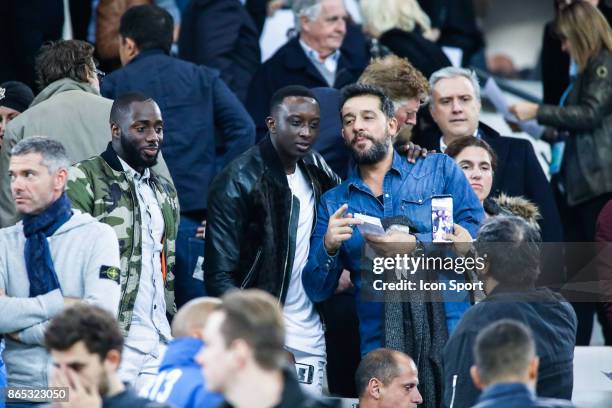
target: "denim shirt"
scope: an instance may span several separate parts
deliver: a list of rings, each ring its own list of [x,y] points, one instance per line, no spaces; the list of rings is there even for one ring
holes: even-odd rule
[[[383,204],[379,201],[360,177],[357,168],[352,169],[347,180],[323,195],[318,206],[316,227],[312,236],[308,263],[303,271],[302,278],[307,295],[315,302],[320,302],[332,296],[336,288],[342,269],[349,270],[356,289],[357,312],[360,320],[361,350],[362,355],[382,345],[383,303],[363,301],[360,296],[361,287],[360,264],[364,240],[356,227],[350,239],[344,242],[334,256],[330,256],[324,248],[323,241],[328,225],[329,217],[343,204],[348,203],[348,213],[360,213],[380,218],[402,215],[407,217],[420,233],[415,234],[419,242],[432,242],[431,207],[431,197],[438,195],[451,195],[453,199],[453,212],[454,222],[465,227],[474,238],[484,215],[483,208],[463,173],[450,157],[442,154],[431,154],[412,165],[394,151],[392,164],[383,181]],[[460,304],[445,302],[447,321],[452,321],[448,328],[452,329],[470,303]]]

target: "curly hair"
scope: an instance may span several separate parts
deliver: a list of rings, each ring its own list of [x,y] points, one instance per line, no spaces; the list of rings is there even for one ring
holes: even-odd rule
[[[411,99],[417,97],[423,101],[426,99],[429,92],[429,85],[427,80],[422,73],[411,64],[407,59],[401,58],[395,55],[390,55],[383,58],[379,58],[373,59],[364,71],[359,79],[359,83],[369,85],[379,86],[391,100],[396,101]]]
[[[88,78],[95,69],[95,62],[93,58],[94,46],[86,42],[78,40],[59,40],[61,41],[50,42],[43,45],[38,52],[35,63],[35,67],[38,85],[41,90],[53,82],[65,78],[69,78],[79,82],[88,82]]]

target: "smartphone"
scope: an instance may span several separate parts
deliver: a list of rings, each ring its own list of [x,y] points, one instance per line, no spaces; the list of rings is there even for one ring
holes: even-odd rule
[[[308,384],[312,384],[314,376],[314,366],[312,365],[297,363],[295,363],[297,378],[299,383]]]
[[[446,239],[446,234],[452,234],[454,230],[453,209],[453,201],[451,195],[447,195],[443,196],[436,196],[432,198],[431,206],[432,228],[432,242],[453,242]]]

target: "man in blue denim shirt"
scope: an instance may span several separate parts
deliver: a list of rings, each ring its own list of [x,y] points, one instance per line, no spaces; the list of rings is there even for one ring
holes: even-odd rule
[[[405,243],[405,252],[411,254],[418,242],[431,242],[431,197],[437,195],[452,195],[454,204],[455,233],[451,238],[458,241],[471,239],[467,235],[475,236],[483,214],[482,208],[462,172],[448,156],[437,154],[429,155],[413,164],[402,159],[391,147],[399,124],[393,116],[393,104],[379,88],[359,84],[344,88],[341,109],[343,128],[343,138],[351,150],[357,166],[346,181],[323,195],[318,207],[317,222],[311,240],[309,259],[301,277],[307,294],[313,302],[320,302],[333,295],[342,269],[349,269],[356,289],[356,305],[360,323],[361,355],[383,346],[384,303],[366,302],[360,297],[362,281],[359,271],[364,238],[359,232],[353,233],[353,225],[361,223],[350,214],[361,213],[380,218],[402,215],[408,218],[419,233],[412,234],[396,231],[389,232],[383,236],[367,236],[368,244],[384,251],[385,245],[391,243]],[[456,323],[470,304],[466,302],[446,302],[440,326],[450,319]],[[448,327],[437,327],[443,342],[448,335]],[[439,354],[444,343],[432,347],[432,353]],[[439,383],[439,375],[433,374],[432,383]],[[420,321],[430,319],[425,313]],[[422,360],[430,360],[430,355],[424,355]]]

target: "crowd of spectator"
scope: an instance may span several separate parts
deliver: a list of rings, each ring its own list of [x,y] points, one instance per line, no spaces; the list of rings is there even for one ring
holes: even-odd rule
[[[554,0],[555,20],[544,27],[542,59],[544,102],[519,102],[508,108],[516,122],[534,120],[546,127],[542,139],[552,146],[551,168],[542,167],[529,140],[504,135],[481,121],[481,87],[475,70],[486,71],[485,40],[477,21],[477,1],[469,0],[37,0],[25,3],[7,0],[10,22],[1,26],[0,73],[0,383],[0,407],[142,407],[336,407],[341,402],[333,397],[358,398],[360,407],[572,407],[574,347],[590,344],[596,314],[607,346],[612,346],[612,263],[606,243],[612,241],[612,39],[607,5],[594,0]],[[379,257],[450,260],[456,268],[395,267],[379,279],[414,280],[442,290],[378,290],[372,266]],[[260,35],[281,8],[292,10],[294,25],[285,42],[270,58],[261,62]],[[453,231],[434,240],[434,200],[451,197],[447,216]],[[39,397],[29,390],[50,388],[66,391],[65,399]],[[467,259],[483,261],[479,267],[457,268]],[[550,62],[556,58],[564,72],[551,73]],[[584,284],[591,285],[586,297],[576,296]],[[60,39],[67,25],[73,39]]]

